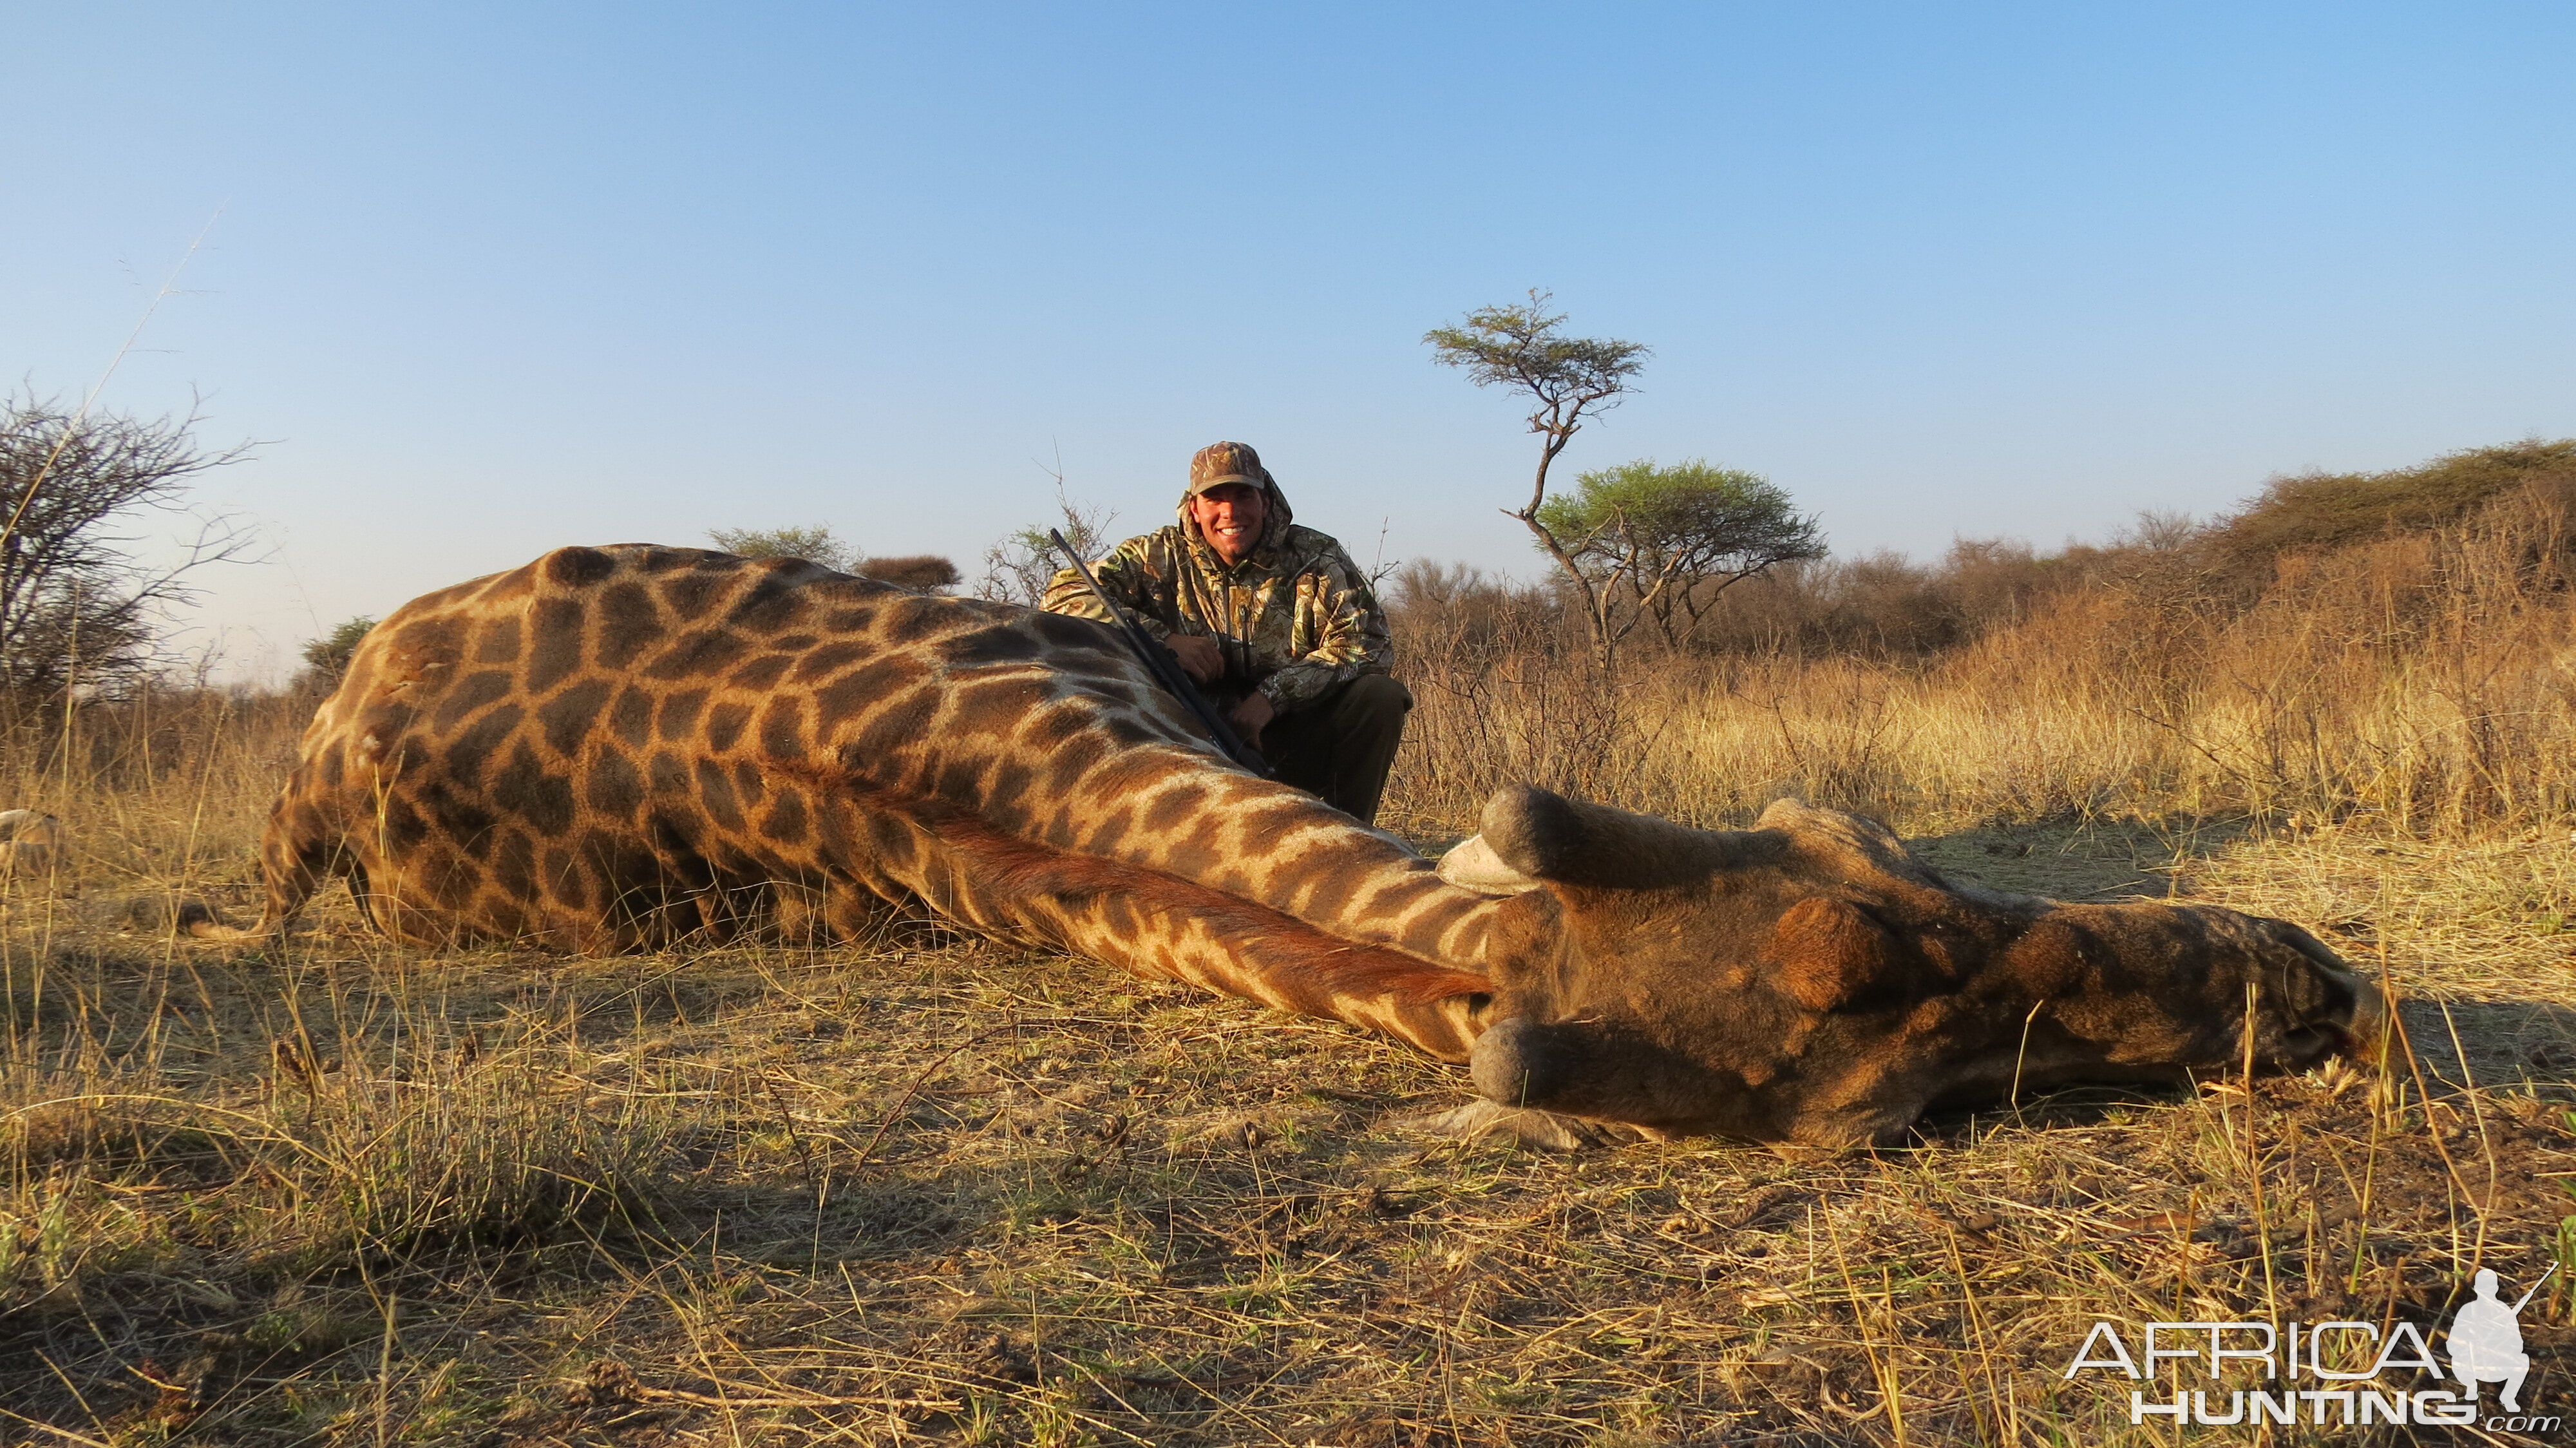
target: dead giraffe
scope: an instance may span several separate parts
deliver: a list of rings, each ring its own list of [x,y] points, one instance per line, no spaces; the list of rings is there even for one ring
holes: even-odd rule
[[[1482,833],[1441,866],[1294,788],[1258,779],[1221,758],[1105,626],[998,604],[924,596],[797,562],[627,544],[571,549],[415,600],[371,631],[309,729],[263,840],[266,911],[250,932],[195,920],[193,934],[245,941],[280,935],[324,879],[344,873],[374,924],[416,942],[506,941],[591,953],[726,936],[793,896],[820,898],[825,923],[846,935],[889,906],[924,907],[972,929],[1383,1031],[1472,1070],[1487,1101],[1649,1129],[1840,1145],[1897,1139],[1933,1103],[2081,1080],[2176,1081],[2244,1063],[2293,1068],[2370,1043],[2383,1016],[2377,992],[2298,927],[2206,907],[2061,905],[1947,882],[1874,822],[1780,801],[1749,831],[1703,831],[1516,788],[1489,803]]]
[[[1387,1032],[1449,1060],[1464,1060],[1487,982],[1442,962],[1478,960],[1493,899],[1445,884],[1419,854],[1291,787],[1259,780],[1214,756],[1108,629],[1085,621],[980,601],[926,596],[793,560],[747,560],[702,550],[626,545],[558,550],[524,567],[423,596],[370,631],[310,726],[263,843],[268,904],[254,935],[283,930],[324,879],[344,872],[373,923],[413,942],[517,941],[584,954],[655,947],[695,932],[721,940],[771,907],[780,884],[821,894],[826,923],[845,935],[890,904],[921,905],[976,930]]]

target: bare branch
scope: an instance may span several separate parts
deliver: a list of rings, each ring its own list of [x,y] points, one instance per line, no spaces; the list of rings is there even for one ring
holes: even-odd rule
[[[1058,527],[1077,554],[1086,559],[1100,559],[1114,546],[1109,532],[1117,517],[1115,510],[1077,500],[1068,492],[1059,449],[1055,466],[1037,465],[1055,481],[1058,524],[1034,524],[1014,530],[987,548],[984,556],[985,572],[974,592],[985,600],[1040,607],[1060,565],[1047,534],[1050,526]]]
[[[131,551],[145,531],[134,527],[151,511],[187,513],[186,484],[199,474],[246,459],[255,444],[207,452],[191,436],[202,417],[147,420],[70,410],[50,401],[11,398],[0,404],[0,582],[0,693],[18,705],[42,700],[74,685],[115,692],[164,667],[164,627],[173,611],[195,600],[186,578],[209,563],[251,561],[257,538],[238,518],[194,515],[195,535],[180,540],[178,561],[160,569],[146,566]]]

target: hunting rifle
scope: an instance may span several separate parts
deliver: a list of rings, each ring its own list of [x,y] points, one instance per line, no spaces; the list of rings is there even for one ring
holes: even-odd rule
[[[1110,596],[1058,529],[1049,529],[1048,537],[1110,615],[1111,626],[1118,630],[1155,679],[1189,709],[1230,759],[1264,779],[1275,778],[1274,772],[1258,752],[1242,741],[1223,717],[1198,690],[1172,654],[1143,631]]]

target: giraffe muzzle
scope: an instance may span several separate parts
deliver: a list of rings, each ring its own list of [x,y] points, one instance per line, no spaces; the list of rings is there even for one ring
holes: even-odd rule
[[[1525,1017],[1514,1017],[1495,1023],[1477,1040],[1470,1056],[1471,1077],[1480,1095],[1498,1104],[1515,1107],[1541,1107],[1562,1095],[1571,1082],[1572,1054],[1560,1030],[1533,1022]]]

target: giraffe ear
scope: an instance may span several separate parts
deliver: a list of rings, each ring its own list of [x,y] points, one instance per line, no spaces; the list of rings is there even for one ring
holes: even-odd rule
[[[1902,947],[1877,920],[1848,902],[1825,896],[1810,896],[1791,905],[1780,917],[1761,953],[1774,981],[1801,1005],[1813,1011],[1832,1011],[1884,993],[1905,975]]]
[[[1476,835],[1453,847],[1442,856],[1438,866],[1438,875],[1447,883],[1488,895],[1501,896],[1517,895],[1539,887],[1542,882],[1505,862],[1482,835]]]

